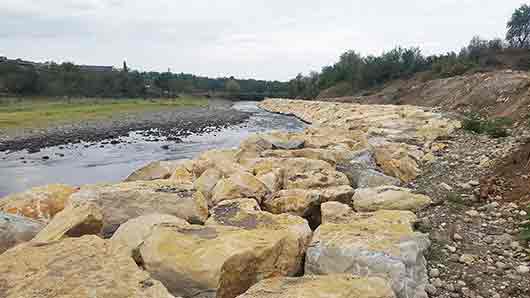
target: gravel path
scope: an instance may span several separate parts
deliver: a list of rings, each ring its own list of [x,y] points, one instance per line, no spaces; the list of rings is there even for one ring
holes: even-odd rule
[[[491,192],[489,182],[492,170],[498,164],[503,164],[510,160],[510,156],[525,138],[520,136],[497,139],[493,139],[460,131],[451,139],[443,142],[447,147],[440,150],[438,159],[425,167],[423,173],[411,186],[419,192],[429,195],[434,201],[434,205],[418,213],[420,231],[429,233],[432,243],[430,253],[427,257],[430,280],[428,291],[431,297],[450,298],[454,297],[513,298],[530,298],[530,281],[529,277],[530,251],[527,245],[518,241],[521,225],[527,218],[527,201],[514,201],[508,198],[503,191]]]

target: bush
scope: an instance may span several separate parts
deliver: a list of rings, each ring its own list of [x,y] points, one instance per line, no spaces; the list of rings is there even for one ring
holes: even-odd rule
[[[518,59],[515,65],[515,69],[517,70],[524,71],[529,71],[530,69],[530,57],[522,57]]]
[[[505,137],[509,135],[507,128],[513,124],[512,120],[508,118],[498,118],[491,120],[484,120],[480,118],[477,114],[467,114],[462,124],[464,130],[471,131],[480,134],[487,134],[495,138]]]
[[[521,233],[521,239],[525,241],[530,241],[530,223],[524,224],[522,228],[523,230]],[[530,219],[530,205],[528,208],[528,214],[529,212],[528,219],[529,221]]]

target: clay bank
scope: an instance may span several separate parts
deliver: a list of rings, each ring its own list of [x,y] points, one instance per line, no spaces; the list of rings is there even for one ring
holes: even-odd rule
[[[441,145],[436,141],[450,135],[460,124],[428,109],[412,106],[368,105],[276,99],[266,99],[259,107],[271,112],[293,115],[312,125],[300,132],[277,131],[253,135],[243,140],[237,149],[207,151],[190,160],[154,162],[134,172],[123,182],[72,187],[65,185],[49,185],[10,195],[0,200],[0,297],[209,297],[232,298],[292,297],[425,298],[428,281],[424,254],[430,245],[428,236],[414,229],[415,213],[432,203],[429,197],[412,191],[406,185],[421,174],[422,166],[436,159]]]

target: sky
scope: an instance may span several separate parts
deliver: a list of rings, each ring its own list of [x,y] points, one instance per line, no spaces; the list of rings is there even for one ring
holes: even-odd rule
[[[324,1],[308,0],[112,0],[0,0],[0,56],[38,61],[72,62],[80,64],[121,66],[125,59],[130,68],[142,71],[166,71],[191,73],[213,77],[229,76],[273,80],[289,80],[301,72],[319,71],[323,66],[333,64],[344,51],[352,49],[364,55],[377,55],[396,46],[419,46],[425,54],[438,54],[453,50],[457,51],[476,35],[486,38],[505,37],[506,23],[514,10],[525,2],[518,0],[328,0]]]

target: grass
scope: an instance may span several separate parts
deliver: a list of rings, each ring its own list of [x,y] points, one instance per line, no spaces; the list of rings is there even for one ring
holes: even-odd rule
[[[474,132],[480,134],[487,134],[494,138],[507,137],[509,134],[507,128],[513,125],[512,120],[508,118],[504,118],[486,119],[487,120],[482,119],[476,114],[467,114],[463,122],[463,129]]]
[[[208,100],[205,98],[182,97],[173,99],[78,99],[38,98],[4,98],[0,99],[0,128],[31,127],[40,127],[52,124],[72,122],[82,120],[107,119],[121,113],[130,113],[148,111],[164,110],[170,108],[203,107],[208,105]]]
[[[527,223],[522,227],[521,238],[524,241],[530,242],[530,223]],[[528,212],[528,220],[530,220],[530,206],[529,205],[527,210]]]

